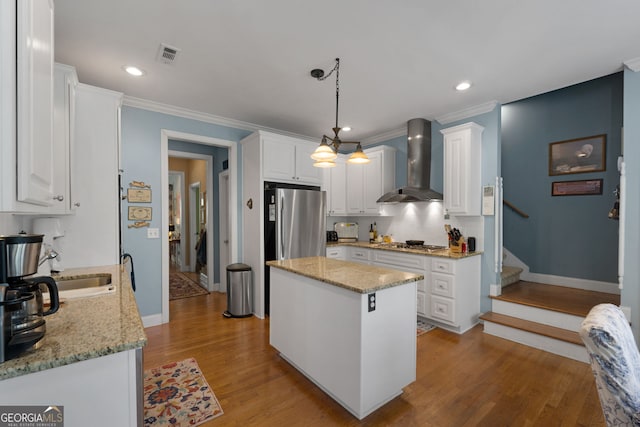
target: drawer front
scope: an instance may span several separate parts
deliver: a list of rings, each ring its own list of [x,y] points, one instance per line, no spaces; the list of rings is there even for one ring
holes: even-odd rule
[[[427,300],[426,295],[422,292],[418,291],[417,294],[417,313],[418,315],[427,316],[426,301]]]
[[[444,321],[451,323],[455,323],[455,309],[454,300],[437,296],[432,295],[431,298],[430,312],[430,316],[436,319]]]
[[[328,258],[345,260],[345,248],[343,247],[333,247],[329,248],[329,246],[326,250],[326,257]]]
[[[406,268],[418,270],[424,270],[426,257],[418,255],[411,255],[398,253],[382,250],[373,250],[373,261],[376,263],[382,263],[394,266],[401,270],[403,267]]]
[[[432,273],[431,290],[432,294],[451,298],[455,298],[455,276],[446,274]]]
[[[353,248],[349,248],[348,254],[349,258],[349,260],[359,262],[365,263],[369,264],[369,252],[367,249]]]
[[[451,260],[443,259],[434,259],[432,262],[432,271],[435,272],[450,274],[455,274],[455,262]]]

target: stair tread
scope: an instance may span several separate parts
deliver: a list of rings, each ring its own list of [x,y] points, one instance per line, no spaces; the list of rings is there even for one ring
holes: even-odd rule
[[[493,312],[488,312],[481,315],[480,319],[529,332],[567,342],[583,346],[584,344],[579,336],[578,332],[547,325],[522,319]]]
[[[524,281],[520,281],[502,288],[502,295],[496,296],[491,296],[490,298],[523,305],[574,315],[582,317],[586,317],[591,308],[601,303],[611,303],[616,305],[620,305],[620,295],[586,290],[554,285],[550,285]]]

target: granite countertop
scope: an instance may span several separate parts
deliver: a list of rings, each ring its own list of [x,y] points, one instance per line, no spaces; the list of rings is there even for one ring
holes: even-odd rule
[[[111,274],[116,291],[110,294],[64,301],[57,312],[45,317],[46,325],[46,332],[37,349],[32,349],[18,357],[0,364],[0,380],[6,379],[61,366],[84,360],[142,347],[146,344],[147,340],[132,289],[129,275],[124,268],[119,265],[65,270],[60,276],[69,278],[73,277],[105,273]]]
[[[451,252],[448,248],[439,250],[427,250],[423,248],[399,248],[387,243],[373,243],[361,241],[357,241],[355,242],[327,242],[327,247],[336,246],[351,246],[369,249],[381,250],[429,256],[456,259],[462,259],[480,255],[484,252],[479,251],[464,253],[457,253]]]
[[[295,273],[316,280],[347,289],[351,291],[364,294],[424,279],[423,275],[346,261],[338,260],[319,256],[284,260],[268,261],[266,265]]]

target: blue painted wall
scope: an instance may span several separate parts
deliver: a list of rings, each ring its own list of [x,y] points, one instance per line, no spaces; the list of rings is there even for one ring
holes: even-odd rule
[[[153,210],[153,217],[150,227],[161,228],[161,181],[161,130],[164,129],[217,138],[230,141],[239,141],[251,132],[131,107],[124,106],[121,115],[122,126],[121,135],[123,176],[122,182],[125,189],[132,180],[141,181],[151,185],[153,196],[151,206]],[[128,229],[126,216],[123,220],[123,250],[134,257],[137,290],[136,298],[142,317],[161,313],[161,239],[146,239],[146,229]],[[238,171],[241,166],[241,150],[238,149]],[[240,184],[237,199],[241,200]],[[239,242],[243,241],[239,235]],[[127,205],[125,200],[123,208]]]
[[[640,220],[640,84],[640,72],[635,72],[625,69],[624,74],[624,156],[626,175],[626,189],[625,193],[626,199],[622,207],[625,217],[624,259],[623,264],[624,271],[623,288],[621,292],[621,305],[631,307],[631,323],[636,342],[640,342]]]
[[[169,140],[168,145],[169,150],[186,152],[190,153],[208,155],[213,157],[213,188],[206,191],[212,191],[213,197],[213,205],[210,209],[213,214],[213,223],[208,225],[208,230],[213,230],[214,261],[215,265],[214,272],[214,282],[219,284],[220,278],[219,253],[220,249],[219,232],[219,173],[223,171],[223,161],[228,160],[228,149],[224,148],[192,143],[181,141]]]
[[[504,232],[504,246],[529,266],[532,272],[545,274],[610,282],[617,282],[617,262],[618,222],[606,217],[615,200],[613,192],[619,180],[616,162],[620,152],[623,80],[622,72],[508,104],[502,106],[502,171],[504,179],[504,198],[531,216],[526,220],[505,207]],[[606,172],[573,174],[553,177],[548,175],[548,159],[549,143],[588,136],[607,134]],[[555,181],[582,180],[604,178],[603,195],[551,197],[551,183]]]

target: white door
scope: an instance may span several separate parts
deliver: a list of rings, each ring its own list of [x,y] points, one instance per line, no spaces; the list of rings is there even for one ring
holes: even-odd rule
[[[227,170],[219,173],[219,225],[220,251],[219,255],[220,277],[220,287],[219,291],[226,292],[227,285],[226,278],[226,267],[231,259],[229,239],[229,171]]]

